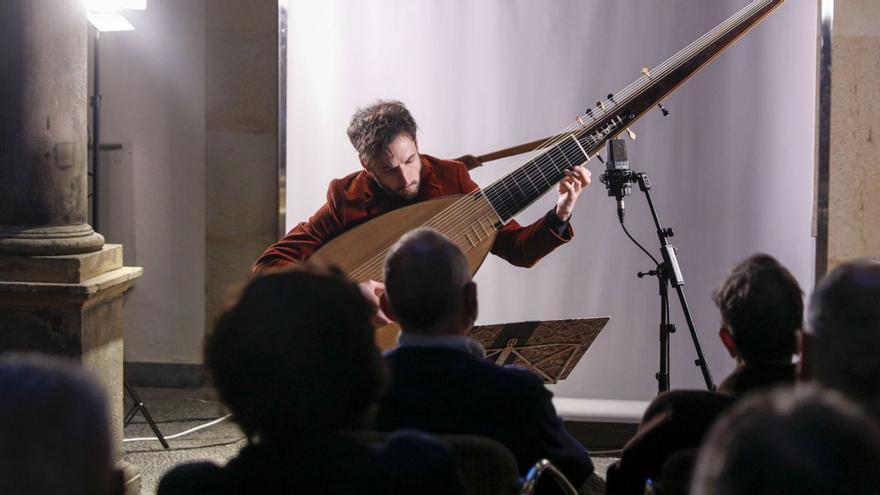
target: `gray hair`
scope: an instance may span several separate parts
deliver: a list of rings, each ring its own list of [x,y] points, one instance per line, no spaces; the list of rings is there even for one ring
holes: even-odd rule
[[[63,493],[78,495],[102,495],[110,492],[113,480],[108,412],[103,391],[81,368],[70,363],[37,355],[5,355],[0,361],[0,471],[0,493],[32,494]]]
[[[421,228],[405,234],[390,250],[386,258],[384,276],[387,296],[391,306],[405,330],[416,330],[431,326],[458,309],[462,304],[462,289],[471,279],[467,260],[459,247],[431,228]]]
[[[808,347],[809,359],[815,379],[826,386],[841,391],[873,412],[880,419],[880,314],[880,263],[869,260],[858,260],[842,264],[825,276],[816,287],[809,304],[807,332],[815,343]]]
[[[773,493],[795,493],[803,495],[876,493],[879,480],[875,469],[880,462],[880,431],[872,420],[859,408],[837,393],[812,387],[797,389],[778,389],[768,394],[757,394],[744,399],[715,423],[698,453],[693,475],[690,493],[694,495],[749,495]]]

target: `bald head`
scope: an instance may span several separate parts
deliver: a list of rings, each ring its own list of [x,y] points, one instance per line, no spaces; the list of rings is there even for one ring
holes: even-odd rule
[[[391,249],[386,257],[384,278],[391,311],[406,333],[459,333],[471,325],[476,316],[475,287],[471,279],[466,258],[456,245],[432,229],[421,228],[404,235]],[[469,300],[468,292],[473,292],[473,304]]]

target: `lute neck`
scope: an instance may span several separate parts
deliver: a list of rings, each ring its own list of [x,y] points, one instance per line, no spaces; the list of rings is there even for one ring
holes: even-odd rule
[[[784,0],[755,0],[665,61],[652,69],[643,69],[642,76],[625,88],[603,100],[597,101],[595,109],[588,109],[567,129],[545,143],[515,170],[482,190],[503,223],[533,203],[563,178],[565,171],[588,161],[599,152],[609,140],[617,136],[661,101],[784,2]]]

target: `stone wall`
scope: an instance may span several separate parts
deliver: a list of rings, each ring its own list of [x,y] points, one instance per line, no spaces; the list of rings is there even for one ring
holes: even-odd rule
[[[267,246],[277,239],[278,183],[278,59],[277,2],[266,0],[247,2],[236,0],[213,0],[206,10],[205,150],[206,166],[205,199],[206,223],[205,227],[206,323],[208,333],[218,310],[228,298],[229,292],[249,275],[252,264]]]
[[[880,104],[877,97],[880,92],[880,3],[875,0],[835,0],[833,24],[831,112],[828,259],[829,269],[848,259],[880,256],[880,149]]]

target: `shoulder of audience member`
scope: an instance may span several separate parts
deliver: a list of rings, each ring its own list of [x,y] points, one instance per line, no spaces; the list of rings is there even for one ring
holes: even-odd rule
[[[528,387],[545,389],[544,382],[542,378],[535,372],[531,370],[510,365],[499,366],[486,362],[491,366],[500,371],[498,372],[507,377],[512,381],[516,382]]]
[[[157,495],[172,495],[222,493],[222,488],[224,484],[222,480],[223,470],[220,466],[209,462],[194,462],[179,465],[170,470],[162,477],[157,490]]]
[[[496,388],[498,393],[509,395],[512,401],[532,406],[522,410],[524,411],[545,410],[547,404],[552,400],[553,394],[546,386],[543,379],[536,373],[530,370],[517,367],[511,365],[501,366],[490,364],[495,371],[497,377],[494,381],[498,384]]]
[[[713,391],[699,390],[674,390],[662,393],[653,399],[646,409],[641,422],[642,426],[653,423],[660,419],[669,420],[680,416],[691,418],[697,416],[712,418],[732,405],[735,400],[732,396]]]
[[[472,356],[463,352],[443,349],[434,352],[442,352],[443,360],[448,363],[447,356],[457,356],[454,363],[459,374],[466,374],[468,378],[468,384],[478,388],[483,386],[484,397],[507,397],[512,401],[539,399],[543,397],[552,397],[551,393],[544,385],[542,378],[532,371],[510,365],[500,366],[490,361]],[[408,354],[405,348],[399,348],[384,355],[394,370],[398,367],[406,367],[416,363],[424,365],[424,355],[422,349]]]

